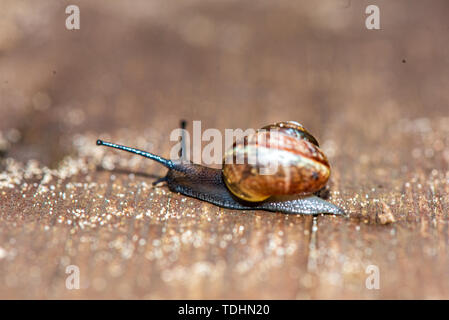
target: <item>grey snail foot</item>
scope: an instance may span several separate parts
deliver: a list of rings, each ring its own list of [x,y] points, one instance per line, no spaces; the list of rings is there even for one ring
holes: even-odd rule
[[[272,197],[262,202],[246,202],[234,196],[227,188],[222,178],[221,170],[211,168],[207,168],[192,164],[183,166],[188,169],[184,171],[169,170],[165,179],[170,190],[184,195],[208,202],[223,208],[242,210],[260,210],[285,213],[290,214],[299,214],[310,215],[327,213],[337,215],[345,215],[344,211],[335,205],[315,195],[299,196],[280,196]],[[198,177],[196,182],[194,177]]]

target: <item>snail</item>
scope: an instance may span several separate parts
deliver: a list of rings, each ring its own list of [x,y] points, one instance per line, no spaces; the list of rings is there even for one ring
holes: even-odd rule
[[[222,169],[217,169],[195,164],[189,161],[173,161],[145,151],[108,142],[97,140],[97,144],[130,152],[154,160],[169,169],[167,174],[152,184],[166,182],[169,190],[225,208],[243,210],[262,210],[276,212],[299,214],[315,214],[328,213],[338,215],[345,215],[344,211],[340,208],[316,195],[324,187],[330,177],[330,166],[328,161],[315,138],[299,123],[292,121],[276,123],[266,126],[247,136],[241,141],[236,141],[230,149],[225,152]],[[261,169],[269,167],[272,162],[276,164],[269,174],[262,174]],[[251,158],[256,160],[252,162],[246,161]],[[181,124],[185,128],[185,121]]]

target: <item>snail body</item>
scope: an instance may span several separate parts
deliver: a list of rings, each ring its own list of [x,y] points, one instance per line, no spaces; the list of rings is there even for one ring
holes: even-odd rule
[[[224,208],[243,210],[263,210],[277,212],[301,214],[317,214],[321,213],[344,214],[343,210],[319,197],[314,194],[325,186],[330,174],[330,168],[328,160],[320,148],[316,139],[299,124],[291,121],[266,126],[240,141],[235,142],[231,148],[227,150],[224,156],[222,169],[215,169],[196,164],[176,162],[163,158],[148,152],[111,143],[97,140],[97,145],[103,145],[137,154],[157,161],[169,169],[167,175],[154,183],[165,181],[171,191],[202,200]],[[255,160],[250,164],[247,160],[251,158]]]

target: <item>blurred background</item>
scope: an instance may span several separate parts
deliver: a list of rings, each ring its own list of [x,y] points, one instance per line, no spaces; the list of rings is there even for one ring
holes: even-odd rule
[[[57,298],[327,298],[449,298],[449,285],[442,281],[449,276],[447,223],[449,179],[449,2],[445,0],[421,1],[417,0],[225,1],[193,0],[173,1],[145,0],[123,1],[1,0],[0,7],[0,136],[1,168],[0,297]],[[144,187],[166,171],[143,160],[95,147],[95,140],[99,137],[168,156],[170,148],[169,135],[181,119],[202,121],[202,128],[257,128],[275,121],[298,120],[317,137],[332,162],[331,199],[350,214],[350,221],[327,217],[313,218],[256,213],[227,212],[165,192],[148,190]],[[389,271],[381,292],[365,290],[365,266],[374,263]],[[74,263],[81,266],[84,291],[69,291],[64,288],[65,266]],[[380,30],[367,30],[365,8],[372,3],[380,7]],[[80,8],[80,30],[66,30],[66,6],[74,4]],[[188,241],[170,247],[175,256],[156,250],[160,243],[171,244],[175,236],[200,239],[199,247]],[[159,212],[176,216],[165,221],[147,214],[139,223],[139,212]],[[97,210],[95,199],[103,201],[103,194],[109,205]],[[140,193],[152,201],[131,200]],[[104,221],[105,211],[114,217]],[[40,193],[45,185],[51,193]]]
[[[294,120],[300,121],[320,138],[329,119],[338,119],[340,126],[346,126],[351,135],[363,135],[367,127],[352,120],[361,116],[369,122],[380,122],[393,118],[397,121],[404,117],[423,117],[430,113],[437,115],[447,114],[448,94],[449,54],[447,14],[449,4],[445,1],[375,1],[381,12],[381,30],[367,30],[365,26],[365,8],[372,2],[343,0],[321,1],[257,1],[163,1],[25,1],[3,0],[0,5],[0,82],[1,112],[0,127],[4,135],[10,132],[10,140],[21,140],[11,150],[11,155],[20,159],[36,158],[48,165],[53,165],[70,151],[70,139],[77,133],[111,133],[120,129],[131,129],[137,136],[150,126],[164,136],[177,126],[180,118],[203,121],[203,128],[258,128],[267,121]],[[72,31],[65,29],[66,7],[70,4],[78,5],[81,12],[81,29]]]

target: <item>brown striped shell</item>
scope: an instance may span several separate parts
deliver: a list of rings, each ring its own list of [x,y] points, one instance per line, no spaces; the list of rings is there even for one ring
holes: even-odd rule
[[[237,197],[244,200],[254,202],[262,201],[274,195],[310,194],[319,190],[326,184],[330,175],[330,166],[326,157],[319,147],[315,138],[303,127],[299,123],[288,121],[266,126],[251,135],[246,136],[242,141],[236,141],[230,149],[225,154],[223,161],[223,178],[229,190]]]

